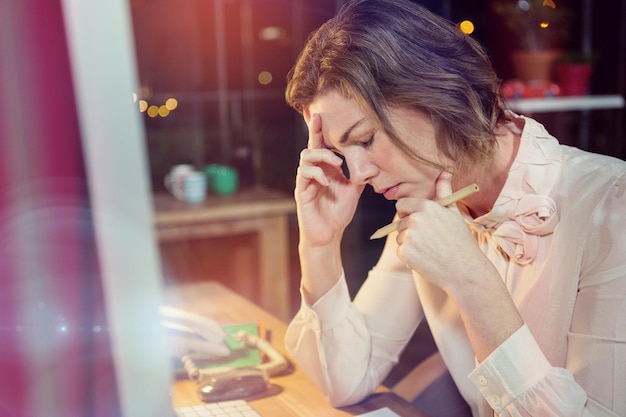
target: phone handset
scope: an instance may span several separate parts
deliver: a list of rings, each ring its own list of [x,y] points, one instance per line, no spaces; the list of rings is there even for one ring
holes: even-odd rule
[[[279,374],[287,370],[290,365],[287,359],[275,348],[266,340],[256,335],[251,334],[244,331],[241,331],[233,335],[237,341],[249,347],[255,348],[267,355],[268,361],[251,368],[255,368],[268,378]],[[180,358],[190,379],[199,382],[207,378],[215,377],[233,370],[233,368],[218,367],[206,369],[202,369],[196,366],[194,359],[191,355],[184,355]]]
[[[234,369],[218,367],[206,369],[197,368],[195,360],[209,360],[227,357],[232,354],[225,340],[227,335],[224,329],[215,321],[203,316],[173,307],[161,305],[160,310],[163,325],[167,334],[166,339],[171,355],[181,360],[189,378],[198,382],[209,377],[214,377]],[[254,367],[267,378],[281,373],[288,369],[290,365],[286,358],[266,340],[258,336],[243,331],[232,335],[235,340],[249,347],[258,349],[268,357],[267,361]]]
[[[166,340],[171,356],[179,358],[185,355],[190,355],[195,359],[211,359],[229,356],[231,352],[226,343],[225,344],[226,333],[222,327],[215,321],[203,316],[184,310],[168,306],[160,305],[161,323],[166,331]]]

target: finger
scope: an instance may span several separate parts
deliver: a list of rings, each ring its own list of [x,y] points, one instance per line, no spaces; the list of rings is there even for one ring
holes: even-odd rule
[[[328,149],[324,148],[317,148],[315,149],[305,149],[301,151],[300,158],[300,165],[316,165],[322,163],[324,163],[335,166],[340,166],[343,162],[343,160],[333,152]]]
[[[395,206],[397,214],[399,218],[403,218],[409,215],[418,211],[422,208],[424,203],[427,200],[423,198],[409,197],[398,199]]]
[[[437,201],[452,194],[452,174],[447,171],[442,171],[436,181],[436,189]]]
[[[412,198],[403,198],[396,201],[395,207],[396,211],[396,216],[399,218],[403,218],[407,215],[414,211],[414,206]]]
[[[322,185],[327,186],[331,183],[321,167],[314,165],[305,165],[299,167],[298,170],[297,181],[301,179],[309,182],[313,180]]]
[[[395,233],[396,231],[399,235],[403,233],[408,227],[408,225],[409,223],[407,218],[402,218],[395,221],[396,228]]]
[[[317,113],[312,115],[308,124],[309,133],[308,146],[309,149],[320,148],[326,148],[323,138],[322,131],[322,125],[321,116]]]
[[[439,176],[436,181],[436,191],[437,199],[439,200],[452,194],[453,193],[452,186],[452,173],[447,171],[443,171]],[[451,204],[447,207],[460,214],[457,204]]]

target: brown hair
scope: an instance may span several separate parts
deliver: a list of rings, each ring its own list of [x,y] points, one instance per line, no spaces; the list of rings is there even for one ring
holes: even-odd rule
[[[333,89],[354,100],[367,112],[373,112],[391,139],[403,150],[423,162],[442,168],[417,154],[395,134],[386,112],[394,106],[422,111],[430,117],[436,127],[438,148],[461,168],[489,161],[495,146],[495,125],[504,115],[503,101],[500,94],[500,82],[483,47],[475,40],[462,32],[449,21],[408,0],[349,0],[334,18],[329,20],[310,36],[294,67],[289,73],[286,94],[287,103],[300,112],[313,101],[316,96]]]

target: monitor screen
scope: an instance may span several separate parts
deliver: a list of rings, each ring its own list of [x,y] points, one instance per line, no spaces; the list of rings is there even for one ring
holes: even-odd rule
[[[145,135],[137,106],[131,98],[137,90],[137,79],[128,1],[120,0],[93,3],[69,0],[63,0],[62,5],[79,123],[94,223],[95,239],[102,279],[102,284],[121,413],[123,417],[172,416],[169,390],[171,374],[158,318],[158,305],[161,299],[161,273],[152,221],[152,204],[148,175]]]

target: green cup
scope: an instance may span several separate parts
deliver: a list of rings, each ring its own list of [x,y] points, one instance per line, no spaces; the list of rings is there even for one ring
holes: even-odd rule
[[[213,187],[212,182],[213,184],[213,179],[218,170],[222,167],[222,165],[216,164],[212,164],[205,166],[205,167],[204,171],[206,176],[207,181],[206,181],[208,189],[212,189]]]
[[[238,185],[238,173],[236,169],[228,166],[216,164],[210,164],[205,169],[205,173],[207,177],[208,187],[210,190],[221,196],[229,196],[236,192]]]

